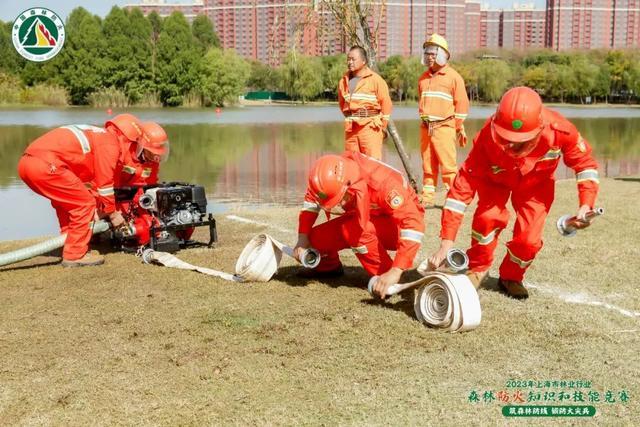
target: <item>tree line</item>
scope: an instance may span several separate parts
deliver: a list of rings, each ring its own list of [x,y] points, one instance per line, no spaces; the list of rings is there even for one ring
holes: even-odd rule
[[[243,59],[231,49],[223,49],[211,22],[206,16],[198,16],[190,24],[179,11],[163,19],[154,12],[145,17],[137,7],[129,11],[114,6],[104,20],[79,7],[71,12],[65,24],[66,36],[65,46],[57,56],[43,64],[26,61],[14,50],[11,39],[11,22],[0,22],[0,104],[39,103],[126,107],[131,105],[150,106],[205,106],[232,103],[248,91],[284,91],[295,101],[335,100],[338,81],[346,70],[346,54],[321,57],[306,56],[295,50],[289,51],[281,66],[273,68],[259,62]],[[525,51],[501,51],[497,52],[474,52],[455,58],[452,64],[464,78],[470,99],[476,102],[496,102],[508,87],[525,85],[536,89],[547,102],[589,103],[593,102],[636,103],[640,93],[640,50],[601,50],[557,52],[547,50]],[[414,101],[418,99],[417,80],[425,69],[418,57],[391,56],[379,64],[379,72],[387,82],[395,101]]]

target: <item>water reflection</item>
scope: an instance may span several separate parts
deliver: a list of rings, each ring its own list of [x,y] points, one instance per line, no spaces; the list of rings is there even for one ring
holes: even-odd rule
[[[220,210],[220,203],[272,203],[294,205],[300,203],[306,183],[306,173],[315,159],[324,153],[339,152],[343,146],[341,122],[305,124],[177,124],[165,126],[172,144],[171,157],[162,167],[161,178],[166,181],[182,181],[204,185],[215,210]],[[56,233],[54,214],[46,201],[30,192],[17,177],[16,168],[19,158],[29,142],[46,131],[45,127],[21,125],[17,126],[0,126],[0,198],[12,208],[0,211],[0,240],[21,238]],[[640,131],[640,118],[572,119],[585,138],[592,143],[603,176],[624,176],[640,174],[640,144],[635,137]],[[411,158],[414,171],[419,178],[421,171],[419,148],[419,127],[416,120],[396,122]],[[383,160],[399,169],[403,169],[391,141],[386,140]],[[467,122],[467,134],[474,135],[485,120],[473,119]],[[573,178],[573,172],[562,165],[557,172],[557,178]],[[459,151],[458,162],[462,161],[467,155],[468,149]]]

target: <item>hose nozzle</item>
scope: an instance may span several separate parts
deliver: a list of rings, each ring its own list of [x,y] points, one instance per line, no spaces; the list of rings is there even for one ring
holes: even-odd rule
[[[576,235],[577,229],[575,225],[583,221],[575,216],[563,215],[558,219],[556,224],[558,232],[564,237],[572,237]],[[604,208],[600,207],[599,208],[595,208],[587,213],[584,220],[589,221],[596,217],[604,214]]]

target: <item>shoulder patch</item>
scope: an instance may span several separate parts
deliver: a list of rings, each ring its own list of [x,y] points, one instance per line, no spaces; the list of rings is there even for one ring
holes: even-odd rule
[[[404,200],[401,194],[396,190],[392,190],[387,194],[386,198],[386,202],[392,209],[396,209],[403,205]]]

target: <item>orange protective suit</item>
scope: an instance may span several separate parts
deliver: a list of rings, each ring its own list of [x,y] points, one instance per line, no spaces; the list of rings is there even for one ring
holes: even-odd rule
[[[463,129],[463,122],[468,115],[469,103],[464,82],[461,76],[447,64],[435,73],[428,69],[418,80],[418,93],[420,94],[419,113],[422,121],[420,134],[423,171],[423,201],[432,203],[437,184],[438,173],[441,172],[444,186],[449,190],[455,177],[457,168],[456,157],[456,132]]]
[[[96,209],[107,215],[115,211],[114,186],[114,172],[120,156],[120,146],[116,136],[101,128],[85,125],[70,125],[54,129],[39,137],[28,146],[18,165],[18,172],[23,181],[35,192],[49,199],[58,217],[61,233],[68,232],[63,251],[63,260],[74,260],[82,258],[87,251],[91,235],[90,224],[93,220]],[[90,189],[92,182],[96,186],[94,194]]]
[[[542,114],[544,126],[538,144],[528,156],[517,159],[506,154],[501,146],[493,140],[491,133],[491,118],[489,118],[475,139],[473,149],[461,167],[444,204],[441,234],[442,239],[455,240],[465,209],[478,193],[478,206],[473,217],[471,246],[468,251],[470,271],[485,271],[490,268],[500,232],[506,227],[510,216],[506,206],[509,198],[516,213],[516,219],[512,239],[506,244],[508,252],[500,265],[500,278],[504,280],[522,281],[524,274],[543,245],[542,234],[545,220],[554,199],[555,180],[554,173],[562,156],[566,165],[574,170],[576,174],[580,205],[586,204],[593,208],[599,187],[597,164],[591,154],[591,148],[571,123],[558,113],[543,107]]]
[[[387,84],[382,77],[367,68],[365,73],[358,82],[353,93],[349,92],[349,73],[345,74],[338,84],[338,97],[340,109],[345,117],[345,150],[359,152],[378,159],[382,158],[382,145],[392,109],[392,105]]]
[[[344,152],[345,157],[356,161],[360,170],[361,179],[346,191],[354,196],[344,208],[344,214],[314,227],[320,208],[314,200],[311,192],[307,190],[303,207],[299,216],[299,233],[308,235],[312,247],[320,252],[322,259],[317,271],[331,271],[342,266],[337,252],[347,248],[351,248],[369,275],[381,275],[393,267],[407,269],[411,267],[416,254],[421,246],[424,230],[424,210],[419,204],[416,194],[399,171],[379,161],[358,153]],[[390,258],[387,250],[397,251],[394,260]]]

